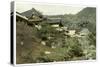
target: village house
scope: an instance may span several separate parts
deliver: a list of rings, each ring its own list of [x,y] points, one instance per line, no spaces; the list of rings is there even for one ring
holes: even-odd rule
[[[22,15],[27,17],[30,25],[37,25],[43,20],[43,16],[40,12],[33,8],[29,10],[22,13],[21,12]]]
[[[24,23],[28,22],[28,17],[27,19],[24,15],[23,17],[19,12],[16,12],[16,21],[19,22],[24,22]]]
[[[62,27],[63,26],[62,21],[62,19],[60,18],[47,18],[47,23],[51,25],[53,27],[57,27],[55,28],[59,27]]]
[[[37,25],[43,20],[43,19],[38,16],[38,15],[33,12],[31,17],[28,19],[30,23]]]
[[[41,21],[42,20],[37,17],[38,16],[35,17],[32,13],[31,19],[28,18],[22,15],[21,13],[17,12],[16,13],[16,21],[18,22],[22,22],[31,26],[33,26],[34,25],[39,31],[42,27],[37,23]]]
[[[42,18],[43,15],[38,11],[34,8],[31,9],[26,11],[20,14],[23,14],[21,15],[28,17],[26,18],[30,18],[32,15],[33,14],[41,18]]]

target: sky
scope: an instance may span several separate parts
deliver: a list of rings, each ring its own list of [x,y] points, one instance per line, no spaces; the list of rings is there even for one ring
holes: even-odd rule
[[[34,8],[39,11],[43,13],[41,14],[48,15],[55,15],[68,14],[75,14],[79,12],[80,11],[86,7],[84,6],[77,6],[79,7],[65,5],[57,4],[42,4],[38,3],[26,2],[16,2],[16,11],[22,13],[23,12],[31,9]]]

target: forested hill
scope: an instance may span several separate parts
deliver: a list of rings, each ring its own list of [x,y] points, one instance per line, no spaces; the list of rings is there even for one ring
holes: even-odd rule
[[[78,13],[77,14],[78,17],[96,17],[96,8],[94,7],[88,7],[86,8],[85,8],[81,11]]]
[[[81,26],[81,27],[85,27],[89,29],[89,30],[93,32],[94,31],[96,30],[96,8],[94,7],[86,7],[88,8],[84,8],[83,10],[76,14],[78,20]],[[92,29],[91,30],[91,28],[92,28]]]

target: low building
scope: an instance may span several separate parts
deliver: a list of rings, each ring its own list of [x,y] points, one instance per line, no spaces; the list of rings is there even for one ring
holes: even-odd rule
[[[47,18],[47,23],[51,25],[53,27],[62,27],[63,26],[62,21],[62,19],[60,18]]]
[[[16,21],[20,21],[23,22],[21,21],[28,22],[28,18],[27,18],[19,13],[20,12],[16,12]]]
[[[30,18],[33,14],[41,18],[43,15],[38,11],[34,8],[31,9],[21,13],[22,15],[28,17],[26,18]]]
[[[26,17],[27,19],[28,17],[28,25],[38,25],[43,19],[43,15],[38,11],[34,8],[31,9],[26,11],[22,13],[19,13],[22,15]]]
[[[32,14],[32,16],[28,19],[31,25],[32,24],[38,25],[43,19],[34,14]]]

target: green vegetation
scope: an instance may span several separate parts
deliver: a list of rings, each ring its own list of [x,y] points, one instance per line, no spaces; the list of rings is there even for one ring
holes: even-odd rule
[[[75,30],[78,32],[74,34],[79,36],[72,37],[69,35],[64,35],[65,31],[57,31],[56,28],[52,27],[51,25],[47,23],[49,21],[42,21],[39,25],[43,26],[42,27],[39,31],[35,26],[28,26],[28,25],[21,22],[17,22],[16,27],[17,25],[17,35],[16,33],[17,39],[17,48],[16,46],[17,52],[17,63],[39,63],[48,62],[65,61],[82,60],[96,59],[96,15],[95,17],[96,13],[95,8],[90,8],[88,7],[79,12],[78,14],[74,15],[66,15],[48,16],[49,17],[61,17],[63,20],[63,25],[66,27],[68,27],[68,30]],[[40,42],[44,41],[45,43],[45,45],[44,45]],[[23,42],[22,44],[20,43]]]

